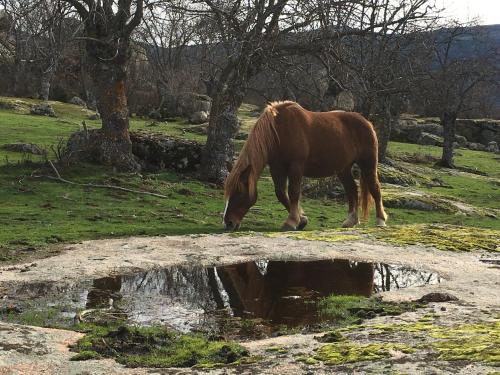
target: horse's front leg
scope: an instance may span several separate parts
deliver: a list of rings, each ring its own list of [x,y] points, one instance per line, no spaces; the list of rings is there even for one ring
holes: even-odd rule
[[[289,214],[291,205],[290,200],[288,194],[286,190],[288,177],[286,171],[280,168],[275,167],[271,167],[270,170],[273,181],[275,188],[275,193],[278,200],[286,209]],[[300,221],[296,229],[301,230],[306,226],[308,222],[308,218],[304,214],[303,210],[300,208]]]
[[[301,185],[303,174],[303,164],[292,164],[289,169],[288,174],[288,186],[289,208],[289,215],[283,226],[283,230],[301,230],[306,226],[308,221],[307,217],[303,215],[303,212],[300,206]]]

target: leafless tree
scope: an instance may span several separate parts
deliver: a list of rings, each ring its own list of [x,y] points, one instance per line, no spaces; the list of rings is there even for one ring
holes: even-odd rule
[[[415,60],[419,55],[422,47],[421,34],[431,28],[437,20],[437,13],[429,0],[404,0],[396,2],[389,0],[374,0],[360,9],[360,13],[352,13],[347,23],[349,27],[361,32],[343,38],[320,54],[319,58],[329,73],[330,81],[329,85],[339,90],[349,90],[354,94],[356,101],[356,109],[374,122],[379,140],[379,160],[384,161],[392,126],[397,120],[405,105],[405,97],[410,90],[414,79],[420,79],[421,74],[416,68]],[[363,29],[369,32],[362,33]]]
[[[419,93],[425,97],[428,105],[434,109],[433,113],[439,116],[444,132],[443,150],[440,165],[450,168],[454,168],[453,153],[455,138],[457,117],[477,104],[474,100],[473,95],[478,86],[499,88],[500,66],[500,48],[491,41],[483,29],[472,24],[462,24],[454,21],[452,24],[430,33],[427,48],[431,52],[429,60],[425,62],[427,69],[427,79],[423,80],[419,88]],[[473,48],[473,53],[464,54],[464,50]]]
[[[72,35],[67,18],[69,6],[61,1],[37,0],[2,0],[6,12],[13,19],[12,32],[15,42],[16,79],[20,79],[26,73],[24,69],[26,65],[38,72],[40,79],[39,97],[47,101],[49,97],[51,83],[55,74],[62,55]],[[19,81],[15,86],[19,87]]]
[[[188,50],[192,44],[197,44],[196,35],[198,31],[198,24],[200,20],[197,14],[188,14],[186,6],[190,3],[186,0],[173,0],[166,2],[160,2],[146,9],[144,16],[144,21],[138,33],[147,50],[147,55],[151,70],[151,80],[155,85],[162,102],[166,100],[166,96],[173,93],[179,93],[192,90],[198,83],[199,62],[190,58]],[[201,50],[197,46],[196,50]]]
[[[131,55],[131,34],[141,22],[144,8],[144,0],[61,0],[70,5],[82,20],[83,26],[81,39],[85,45],[87,71],[92,81],[94,94],[97,101],[97,106],[102,119],[102,128],[98,136],[93,138],[92,151],[99,154],[94,157],[104,164],[112,165],[120,169],[129,170],[135,170],[139,167],[132,154],[132,149],[129,134],[129,123],[126,91],[127,65]]]
[[[271,1],[257,0],[246,2],[205,0],[198,2],[197,11],[204,16],[211,40],[208,44],[219,56],[219,65],[212,69],[208,80],[213,99],[207,142],[202,163],[202,174],[207,180],[222,181],[226,174],[226,162],[232,158],[232,140],[239,127],[236,112],[246,93],[250,79],[267,67],[271,62],[291,56],[306,55],[316,55],[339,52],[337,46],[348,38],[379,34],[384,30],[385,34],[398,33],[406,25],[414,24],[426,17],[428,0],[406,0],[395,2],[388,0],[378,0],[367,2],[358,0],[335,2],[321,0],[309,1],[291,0]],[[334,62],[340,64],[338,59]]]

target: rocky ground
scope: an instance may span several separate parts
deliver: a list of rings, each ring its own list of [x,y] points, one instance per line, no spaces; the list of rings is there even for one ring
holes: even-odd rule
[[[12,285],[22,283],[43,283],[72,284],[87,280],[119,273],[143,271],[179,264],[219,265],[266,258],[276,260],[306,260],[339,258],[407,265],[439,273],[445,280],[439,284],[384,293],[382,298],[393,301],[415,300],[430,292],[443,292],[457,297],[459,301],[431,302],[427,307],[395,317],[379,317],[365,321],[363,325],[341,329],[342,344],[321,342],[316,339],[324,334],[297,334],[242,343],[253,356],[259,356],[260,360],[252,364],[208,370],[194,369],[127,369],[112,360],[69,361],[74,354],[68,350],[68,345],[77,341],[83,334],[69,331],[0,323],[0,374],[148,374],[193,373],[200,372],[258,374],[336,373],[343,374],[361,373],[416,374],[484,374],[497,372],[500,359],[498,318],[500,313],[498,294],[500,280],[497,260],[493,253],[444,251],[428,246],[395,246],[367,239],[363,240],[326,242],[292,239],[283,234],[272,237],[260,235],[233,236],[229,235],[159,237],[138,237],[108,240],[89,241],[64,247],[58,255],[28,263],[0,268],[0,292],[4,293]],[[338,364],[339,352],[342,356],[355,358],[354,363]],[[489,258],[492,262],[483,262],[480,258]]]

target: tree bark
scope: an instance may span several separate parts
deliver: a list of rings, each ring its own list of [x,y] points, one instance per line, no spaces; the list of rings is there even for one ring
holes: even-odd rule
[[[132,171],[139,170],[140,166],[132,152],[132,145],[129,133],[129,115],[126,92],[127,65],[130,55],[130,47],[127,38],[118,39],[115,44],[108,41],[109,36],[106,32],[106,28],[93,25],[88,27],[87,33],[95,38],[86,41],[87,63],[87,69],[91,78],[94,94],[96,96],[97,106],[102,122],[102,138],[97,159],[103,164],[113,166],[120,170]]]
[[[243,102],[244,92],[244,85],[233,83],[229,89],[225,83],[217,85],[223,90],[214,90],[215,96],[213,99],[210,115],[207,140],[202,157],[201,174],[203,179],[220,184],[223,183],[227,175],[227,162],[232,162],[234,151],[234,146],[233,141],[239,130],[240,126],[239,120],[237,116],[239,108]]]
[[[453,144],[455,140],[456,122],[457,114],[452,112],[444,112],[441,118],[441,124],[443,127],[444,132],[443,135],[444,138],[443,145],[442,157],[440,162],[441,166],[449,168],[454,168],[453,151]]]
[[[384,109],[384,113],[382,118],[382,122],[378,130],[378,161],[384,163],[389,162],[387,158],[387,150],[391,135],[393,127],[395,123],[399,118],[399,114],[391,111],[391,106],[386,105]]]
[[[50,65],[46,70],[42,72],[40,80],[40,98],[45,101],[49,100],[51,84],[53,78],[55,74],[56,66]]]

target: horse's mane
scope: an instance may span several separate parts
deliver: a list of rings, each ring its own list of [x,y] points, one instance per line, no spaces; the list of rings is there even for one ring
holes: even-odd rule
[[[249,193],[251,197],[255,197],[257,181],[262,170],[267,163],[269,154],[275,143],[279,143],[278,135],[275,126],[275,119],[280,109],[296,103],[292,101],[270,102],[266,107],[250,132],[247,140],[243,147],[237,160],[226,180],[225,185],[225,196],[227,200],[232,193],[243,190],[244,187],[240,177],[245,170],[249,167],[248,183]]]

